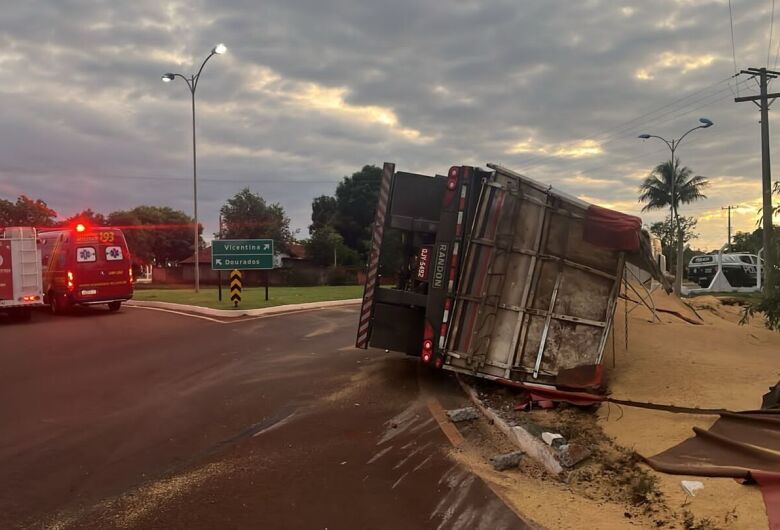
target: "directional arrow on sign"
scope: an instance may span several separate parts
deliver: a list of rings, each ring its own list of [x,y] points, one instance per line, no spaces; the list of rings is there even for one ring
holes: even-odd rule
[[[234,269],[231,273],[230,278],[230,285],[231,299],[236,307],[241,300],[242,282],[242,273],[238,270]]]
[[[217,258],[216,261],[216,265],[220,265],[221,267],[222,263],[222,259]]]
[[[263,250],[267,250],[266,251],[270,250],[270,246],[269,244],[265,244]]]

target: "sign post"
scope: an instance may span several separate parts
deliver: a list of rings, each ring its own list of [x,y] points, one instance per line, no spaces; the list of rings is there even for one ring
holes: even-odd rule
[[[266,270],[273,269],[274,258],[273,239],[247,239],[245,240],[212,240],[212,261],[211,266],[212,270]]]
[[[231,295],[230,298],[236,308],[240,302],[241,301],[242,283],[242,273],[238,270],[233,270],[230,275],[230,291]]]
[[[230,299],[237,306],[241,299],[242,277],[240,270],[264,270],[265,290],[265,299],[268,300],[268,270],[274,269],[274,245],[272,239],[246,239],[244,240],[212,240],[211,270],[222,271],[232,271],[229,276],[230,292]],[[234,284],[237,274],[238,280],[238,290],[234,293]],[[219,295],[221,301],[221,271]]]

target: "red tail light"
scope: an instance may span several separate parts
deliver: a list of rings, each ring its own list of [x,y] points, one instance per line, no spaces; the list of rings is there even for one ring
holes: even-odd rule
[[[133,276],[133,271],[131,266],[128,270],[129,278],[129,283],[131,283],[132,284],[134,279]]]
[[[424,329],[424,338],[422,344],[422,351],[421,356],[423,361],[427,363],[430,361],[433,355],[433,344],[434,332],[432,327],[426,319]]]
[[[448,174],[447,185],[447,189],[451,191],[455,190],[457,185],[458,175],[458,167],[452,167]]]
[[[24,296],[18,298],[18,301],[23,302],[29,302],[36,301],[40,300],[40,296]]]
[[[72,272],[68,270],[67,275],[67,288],[69,291],[73,291],[75,286],[74,281],[74,276]]]

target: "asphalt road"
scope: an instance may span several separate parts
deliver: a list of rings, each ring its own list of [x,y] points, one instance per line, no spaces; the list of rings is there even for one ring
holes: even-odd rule
[[[430,412],[433,403],[456,406],[465,400],[448,375],[432,373],[404,355],[353,349],[356,308],[332,309],[226,323],[149,309],[124,308],[118,313],[96,310],[63,317],[36,314],[28,324],[0,320],[0,528],[383,528],[523,528],[527,526],[478,478],[453,463],[447,454],[453,447]]]

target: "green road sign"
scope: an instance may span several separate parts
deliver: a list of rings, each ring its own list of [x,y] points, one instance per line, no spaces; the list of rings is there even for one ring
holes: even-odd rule
[[[235,269],[248,270],[265,270],[272,269],[274,264],[273,247],[273,239],[248,239],[246,240],[212,240],[212,261],[211,266],[212,270],[231,270]]]

